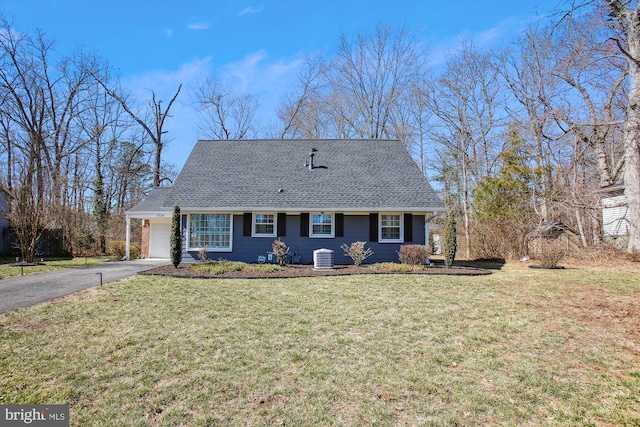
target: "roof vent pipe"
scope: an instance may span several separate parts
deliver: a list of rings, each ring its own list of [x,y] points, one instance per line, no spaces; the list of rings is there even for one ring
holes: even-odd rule
[[[309,163],[308,161],[309,170],[313,170],[314,168],[314,162],[313,164],[315,154],[317,151],[317,149],[316,148],[312,148],[310,153],[309,154]]]

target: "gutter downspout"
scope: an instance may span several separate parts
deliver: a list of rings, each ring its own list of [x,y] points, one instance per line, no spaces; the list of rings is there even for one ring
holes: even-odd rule
[[[427,248],[429,247],[429,223],[428,225],[429,219],[427,215],[425,215],[424,229],[425,239],[425,243],[424,243]]]

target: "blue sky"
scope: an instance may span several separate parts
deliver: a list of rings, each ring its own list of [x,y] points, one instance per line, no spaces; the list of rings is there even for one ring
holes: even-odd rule
[[[243,92],[248,92],[258,96],[260,102],[259,119],[264,122],[276,119],[273,112],[281,94],[293,85],[305,54],[321,50],[332,53],[341,32],[355,34],[371,30],[378,24],[403,25],[416,32],[429,49],[432,64],[439,65],[448,50],[454,49],[461,38],[470,38],[479,46],[494,46],[517,35],[527,23],[554,10],[560,2],[554,0],[218,0],[0,0],[0,10],[13,21],[15,29],[35,34],[35,29],[41,29],[61,53],[69,53],[77,46],[104,56],[120,75],[124,86],[142,101],[149,100],[153,89],[159,99],[168,101],[181,82],[183,89],[166,127],[170,141],[164,157],[180,169],[198,137],[197,126],[189,105],[192,85],[205,76],[216,75]]]

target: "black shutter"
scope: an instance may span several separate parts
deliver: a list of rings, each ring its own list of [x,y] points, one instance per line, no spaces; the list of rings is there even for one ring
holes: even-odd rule
[[[408,213],[404,213],[404,242],[413,242],[412,237],[413,233],[412,232],[412,214]]]
[[[378,242],[378,213],[370,213],[369,224],[369,234],[370,232],[369,241],[372,242]]]
[[[278,213],[277,216],[277,236],[280,237],[285,237],[286,235],[286,213]]]
[[[309,213],[301,213],[300,218],[300,236],[303,237],[308,237],[309,235]]]
[[[335,216],[335,222],[336,220],[335,229],[335,236],[338,237],[344,237],[344,214],[340,213],[336,213]]]
[[[252,225],[252,213],[244,213],[243,216],[243,236],[251,236],[252,234],[252,229],[251,231]]]

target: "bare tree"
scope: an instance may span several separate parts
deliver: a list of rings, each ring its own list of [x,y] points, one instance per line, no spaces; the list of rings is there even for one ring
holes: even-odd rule
[[[155,91],[151,91],[151,99],[148,104],[148,108],[146,117],[142,117],[133,111],[127,98],[109,87],[105,81],[95,74],[94,76],[108,94],[118,101],[135,122],[139,124],[147,136],[151,139],[154,149],[153,172],[153,187],[160,186],[161,182],[162,158],[162,151],[166,143],[163,139],[163,135],[168,132],[164,129],[165,122],[169,115],[170,110],[181,90],[183,84],[180,84],[176,92],[168,103],[167,107],[163,109],[161,100],[156,99]]]
[[[198,110],[203,120],[200,125],[200,129],[206,138],[224,140],[243,139],[250,135],[255,124],[255,116],[259,105],[257,100],[251,94],[236,94],[230,87],[226,86],[216,77],[210,77],[202,81],[196,88],[194,94]]]
[[[611,38],[626,61],[629,77],[629,89],[627,93],[627,107],[624,128],[623,142],[624,150],[624,177],[625,193],[628,205],[629,225],[629,239],[627,249],[629,253],[637,253],[640,249],[640,109],[640,12],[638,2],[633,0],[622,1],[616,0],[608,0],[608,6],[612,19],[611,23],[615,31]]]
[[[298,76],[298,82],[296,87],[282,96],[280,105],[277,109],[277,114],[283,125],[279,138],[309,138],[309,139],[326,137],[326,128],[323,109],[324,105],[322,98],[326,85],[327,67],[322,53],[306,57],[304,65]]]
[[[349,124],[351,134],[360,138],[386,138],[393,137],[393,127],[391,123],[394,110],[402,100],[403,95],[411,91],[414,83],[421,80],[426,69],[426,52],[412,35],[404,28],[395,29],[387,26],[378,25],[372,34],[358,34],[353,41],[344,33],[340,38],[336,57],[331,64],[332,71],[331,82],[334,94],[338,94],[343,108],[335,111],[342,111],[341,117]]]
[[[52,44],[39,33],[33,38],[14,30],[11,23],[3,18],[0,22],[0,91],[2,98],[0,105],[0,115],[5,131],[2,135],[7,161],[7,181],[2,183],[2,190],[11,208],[9,220],[16,232],[26,260],[32,260],[39,235],[45,228],[52,227],[65,229],[65,218],[68,211],[68,195],[70,191],[66,177],[74,156],[85,147],[85,141],[77,128],[77,118],[85,111],[90,81],[90,75],[99,65],[95,58],[79,53],[73,57],[56,56],[52,49]],[[23,223],[27,214],[31,224]]]
[[[114,201],[120,178],[110,173],[110,167],[117,161],[116,156],[125,132],[131,128],[132,122],[124,110],[119,102],[109,95],[99,83],[94,83],[93,95],[90,101],[90,107],[80,120],[80,124],[88,138],[86,162],[89,169],[93,168],[93,174],[88,170],[86,176],[87,181],[93,176],[90,187],[93,191],[93,217],[95,225],[96,239],[100,253],[106,253],[107,247],[107,234],[110,217],[113,213]],[[77,226],[78,232],[86,232],[85,227]],[[105,70],[105,77],[109,70]]]
[[[340,138],[402,138],[407,136],[406,109],[405,103],[411,99],[412,90],[426,75],[427,51],[406,28],[393,28],[388,26],[378,25],[373,32],[359,34],[352,38],[343,33],[340,37],[336,54],[333,58],[326,59],[320,54],[308,57],[299,76],[297,87],[282,98],[278,113],[283,129],[281,136],[313,138],[325,137]]]
[[[430,82],[428,99],[429,107],[436,119],[431,136],[442,146],[440,152],[442,168],[439,175],[447,182],[446,187],[454,197],[449,198],[450,202],[455,200],[455,208],[462,216],[465,235],[467,257],[471,256],[471,193],[474,187],[482,178],[493,174],[497,158],[502,148],[505,124],[504,103],[500,97],[502,86],[493,55],[479,52],[470,42],[464,42],[458,51],[447,59],[447,69],[437,78]]]

